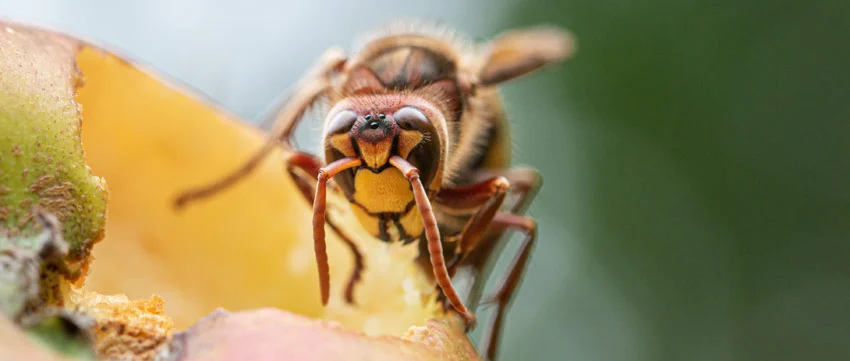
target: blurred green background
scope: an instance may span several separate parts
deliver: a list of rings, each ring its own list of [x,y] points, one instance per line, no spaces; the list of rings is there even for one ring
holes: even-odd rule
[[[399,16],[438,19],[481,40],[512,27],[552,22],[573,30],[580,44],[575,58],[562,67],[508,84],[503,91],[513,121],[516,162],[540,168],[546,183],[530,213],[540,220],[540,241],[520,293],[508,318],[502,360],[850,360],[850,104],[850,45],[850,1],[715,1],[529,0],[411,2],[377,1],[340,2],[206,1],[53,1],[0,3],[0,16],[66,30],[121,50],[202,91],[241,116],[259,122],[274,103],[327,46],[350,44],[353,35]],[[307,148],[318,126],[317,122],[298,131]]]

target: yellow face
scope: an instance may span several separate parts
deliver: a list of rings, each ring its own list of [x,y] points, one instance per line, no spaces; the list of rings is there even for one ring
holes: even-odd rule
[[[401,156],[418,168],[423,184],[432,189],[439,188],[442,164],[443,144],[441,134],[431,123],[426,113],[435,112],[420,101],[408,106],[410,97],[397,97],[395,104],[374,99],[370,102],[344,102],[336,107],[326,126],[326,159],[327,163],[346,157],[361,158],[362,165],[339,174],[333,179],[350,202],[354,213],[368,232],[385,241],[400,241],[409,242],[417,239],[424,232],[421,218],[415,203],[409,180],[396,168],[388,164],[391,156]]]

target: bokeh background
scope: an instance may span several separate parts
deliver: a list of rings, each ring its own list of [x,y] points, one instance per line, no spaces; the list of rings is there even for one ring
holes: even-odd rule
[[[574,32],[580,42],[576,57],[562,67],[508,84],[503,93],[514,125],[516,162],[540,168],[546,183],[530,212],[540,222],[540,241],[520,293],[508,317],[502,360],[850,360],[850,45],[850,1],[740,1],[728,0],[654,1],[595,0],[349,1],[214,1],[192,0],[105,1],[85,0],[26,1],[0,0],[0,16],[63,30],[117,49],[196,89],[245,119],[260,122],[300,75],[329,45],[347,46],[356,34],[400,16],[440,20],[480,40],[512,27],[546,23],[562,25]],[[318,122],[298,130],[302,146],[310,147]]]

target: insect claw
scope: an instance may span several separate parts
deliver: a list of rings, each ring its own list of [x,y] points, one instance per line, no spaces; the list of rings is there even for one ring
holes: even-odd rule
[[[352,306],[356,306],[357,305],[354,299],[354,293],[353,295],[354,287],[354,283],[350,283],[346,288],[344,299],[347,304]]]
[[[469,332],[477,326],[477,318],[473,313],[469,312],[469,313],[463,314],[460,316],[464,319],[465,327],[465,332]]]

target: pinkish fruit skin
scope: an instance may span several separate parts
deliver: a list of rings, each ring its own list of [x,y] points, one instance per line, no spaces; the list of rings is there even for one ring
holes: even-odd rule
[[[427,327],[436,344],[445,345],[450,347],[437,347],[394,337],[369,337],[361,333],[345,329],[328,322],[311,319],[284,311],[268,308],[234,313],[219,310],[208,316],[187,331],[176,335],[168,350],[163,352],[167,361],[209,361],[242,360],[263,361],[294,360],[307,361],[330,360],[367,360],[371,361],[394,360],[400,361],[459,360],[480,360],[462,332],[456,335],[447,323],[430,323]]]
[[[86,165],[81,139],[81,108],[75,100],[76,88],[82,80],[74,61],[80,45],[76,42],[51,33],[37,31],[0,22],[0,248],[28,248],[26,241],[42,230],[35,218],[35,210],[40,209],[57,217],[62,225],[64,239],[69,245],[68,261],[84,260],[88,256],[92,246],[103,237],[107,203],[107,190],[102,179],[94,176]]]

